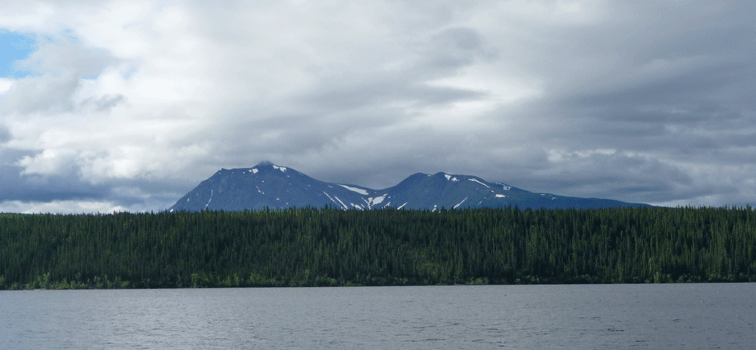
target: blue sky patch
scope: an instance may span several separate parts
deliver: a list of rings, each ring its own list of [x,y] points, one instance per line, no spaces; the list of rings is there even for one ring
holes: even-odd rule
[[[31,36],[14,32],[0,31],[0,77],[8,77],[19,78],[30,74],[28,72],[19,70],[13,65],[16,61],[25,59],[33,50],[36,43],[35,39]]]

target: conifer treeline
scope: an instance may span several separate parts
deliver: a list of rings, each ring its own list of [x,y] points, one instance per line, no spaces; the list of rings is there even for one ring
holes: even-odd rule
[[[538,210],[510,208],[502,209],[444,210],[440,212],[396,210],[348,211],[333,209],[294,209],[278,211],[147,213],[134,214],[54,215],[0,214],[0,289],[63,288],[144,288],[167,287],[377,285],[485,283],[601,283],[756,281],[756,215],[750,207],[742,208],[652,208]]]

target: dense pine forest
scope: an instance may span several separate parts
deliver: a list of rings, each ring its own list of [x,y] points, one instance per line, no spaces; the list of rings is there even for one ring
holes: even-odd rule
[[[75,288],[147,288],[457,284],[579,283],[630,283],[756,281],[756,215],[750,207],[742,208],[653,208],[537,210],[512,208],[500,209],[443,210],[439,212],[398,210],[348,211],[333,209],[301,209],[234,212],[124,213],[76,215],[43,215],[0,214],[0,289]]]

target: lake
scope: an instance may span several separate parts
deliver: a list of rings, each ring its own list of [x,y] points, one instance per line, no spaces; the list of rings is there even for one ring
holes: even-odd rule
[[[0,349],[493,349],[752,349],[756,344],[756,283],[736,284],[453,286],[399,287],[289,288],[32,291],[0,291]]]

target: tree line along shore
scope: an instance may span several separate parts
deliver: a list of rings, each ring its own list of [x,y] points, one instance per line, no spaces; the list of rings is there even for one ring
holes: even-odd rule
[[[165,288],[207,287],[248,287],[472,284],[629,283],[716,282],[756,282],[756,215],[751,207],[697,208],[529,209],[512,207],[501,209],[441,210],[437,212],[387,209],[368,211],[305,208],[301,209],[225,212],[221,211],[61,215],[47,214],[0,214],[0,289]]]

